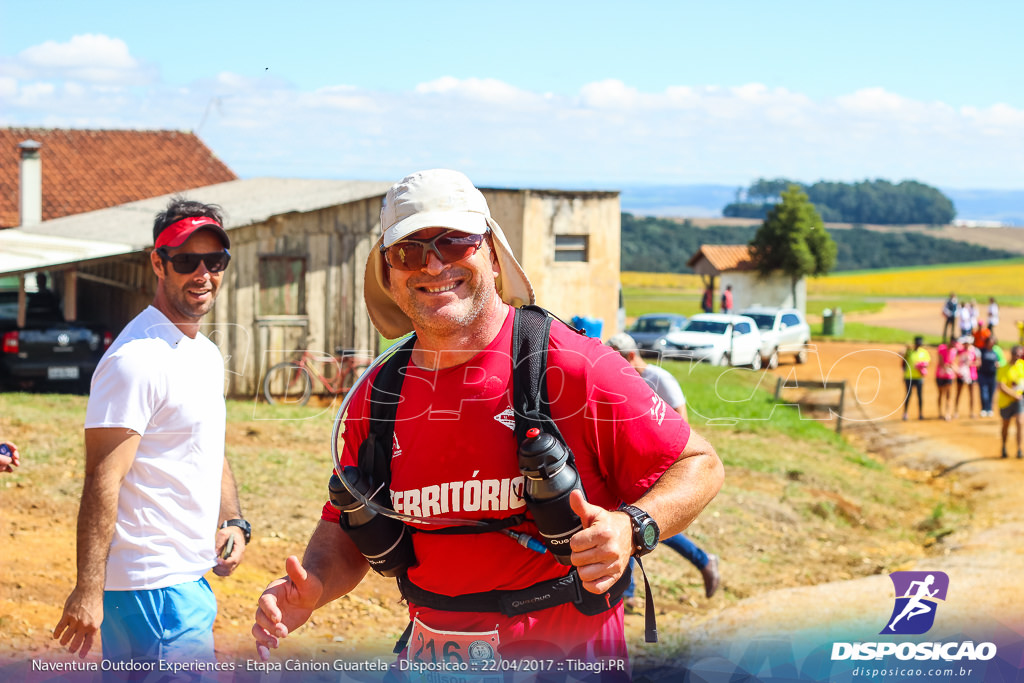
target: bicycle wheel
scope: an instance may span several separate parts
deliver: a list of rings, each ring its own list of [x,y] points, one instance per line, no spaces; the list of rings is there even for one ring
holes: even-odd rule
[[[359,364],[352,367],[347,373],[343,379],[341,384],[340,393],[343,394],[347,393],[352,387],[357,379],[366,371],[369,366],[368,364]]]
[[[263,392],[267,402],[271,404],[294,405],[304,405],[308,402],[312,388],[312,380],[308,371],[305,367],[294,362],[287,361],[275,365],[267,372],[263,384]]]

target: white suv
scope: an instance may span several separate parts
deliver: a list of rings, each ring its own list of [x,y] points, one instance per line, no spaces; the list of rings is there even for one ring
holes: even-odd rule
[[[793,354],[797,363],[806,363],[807,349],[810,339],[810,328],[800,311],[792,308],[774,308],[754,306],[739,313],[754,320],[759,328],[761,337],[760,353],[763,365],[769,368],[774,368],[778,366],[780,354]]]
[[[691,317],[682,330],[666,333],[663,357],[686,360],[707,362],[716,365],[734,366],[747,365],[756,370],[761,369],[760,337],[756,323],[750,317],[728,314],[699,314]]]

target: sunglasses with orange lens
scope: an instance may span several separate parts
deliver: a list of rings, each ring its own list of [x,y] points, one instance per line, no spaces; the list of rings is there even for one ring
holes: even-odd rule
[[[388,247],[380,247],[386,262],[392,268],[403,271],[417,271],[426,266],[427,253],[433,253],[443,265],[448,265],[469,258],[480,248],[486,235],[482,234],[471,234],[455,231],[447,231],[427,240],[407,239],[395,243]]]

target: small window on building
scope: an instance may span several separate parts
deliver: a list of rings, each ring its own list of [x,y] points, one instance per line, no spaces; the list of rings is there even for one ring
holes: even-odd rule
[[[259,265],[259,287],[258,316],[305,315],[305,293],[304,289],[306,270],[306,259],[302,257],[275,255],[260,256]]]
[[[555,235],[555,262],[588,262],[588,247],[589,235]]]

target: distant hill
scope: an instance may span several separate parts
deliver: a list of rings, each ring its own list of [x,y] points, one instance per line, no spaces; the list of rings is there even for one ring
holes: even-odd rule
[[[836,271],[857,270],[1018,258],[1020,254],[979,244],[936,237],[924,231],[895,229],[871,230],[859,226],[828,230],[838,246]],[[686,263],[702,244],[748,244],[754,235],[758,226],[718,225],[699,227],[689,220],[635,216],[623,212],[620,263],[622,271],[689,273]],[[703,219],[702,223],[708,224],[715,219]]]
[[[624,184],[619,186],[622,211],[638,216],[686,217],[695,218],[720,217],[725,205],[736,200],[738,186],[714,184],[674,185],[670,184]],[[1000,221],[1007,225],[1024,227],[1024,190],[971,190],[940,188],[955,204],[958,219],[984,221]]]

